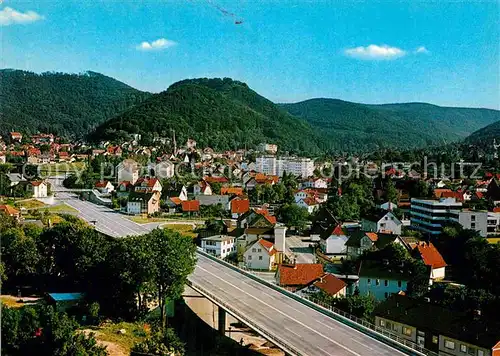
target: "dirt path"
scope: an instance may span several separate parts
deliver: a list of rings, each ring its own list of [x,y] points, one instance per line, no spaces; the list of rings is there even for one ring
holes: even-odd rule
[[[81,331],[87,335],[91,333],[93,333],[96,340],[99,345],[107,347],[106,348],[106,350],[109,356],[128,356],[130,355],[130,351],[125,350],[123,347],[113,342],[108,341],[100,340],[99,335],[100,335],[99,331],[89,329],[85,329]]]

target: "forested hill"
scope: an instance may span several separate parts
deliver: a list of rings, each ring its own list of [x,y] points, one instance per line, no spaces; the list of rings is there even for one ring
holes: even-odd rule
[[[422,147],[427,145],[447,143],[463,139],[473,132],[500,119],[500,111],[487,109],[442,107],[424,103],[413,103],[372,105],[360,104],[334,99],[312,99],[306,101],[290,104],[281,104],[281,106],[293,115],[303,118],[315,128],[322,131],[331,144],[332,148],[337,150],[362,151],[384,148]]]
[[[80,137],[88,133],[90,129],[130,107],[148,98],[151,94],[139,91],[119,81],[95,72],[88,72],[81,74],[47,73],[39,74],[18,70],[5,69],[0,71],[0,134],[13,130],[20,131],[26,133],[47,132],[76,137]]]
[[[491,145],[494,139],[496,139],[496,143],[500,145],[500,121],[496,122],[476,131],[469,136],[466,140],[467,143],[476,144],[480,144]]]
[[[308,123],[291,115],[252,90],[244,83],[225,78],[226,79],[198,79],[186,80],[173,84],[164,92],[154,95],[144,102],[99,126],[91,136],[95,141],[104,139],[117,140],[131,133],[141,133],[146,138],[154,135],[171,136],[171,130],[175,130],[179,142],[183,142],[189,137],[194,137],[201,147],[209,146],[215,149],[232,149],[246,147],[253,147],[262,142],[269,142],[278,144],[282,150],[299,153],[317,153],[327,148],[321,146],[319,136]]]

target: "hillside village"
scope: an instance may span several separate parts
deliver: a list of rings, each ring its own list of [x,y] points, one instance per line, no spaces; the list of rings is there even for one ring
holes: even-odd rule
[[[153,145],[142,145],[140,135],[132,135],[127,142],[103,142],[96,147],[82,142],[70,142],[51,134],[24,135],[18,132],[12,132],[0,141],[1,195],[0,211],[21,221],[25,218],[15,202],[24,199],[45,199],[56,193],[50,183],[53,176],[63,176],[65,189],[80,191],[81,199],[108,206],[123,214],[145,220],[164,219],[202,220],[206,223],[197,230],[196,244],[206,252],[248,270],[267,274],[273,283],[319,303],[339,308],[432,351],[447,350],[452,354],[492,355],[499,346],[498,321],[492,314],[500,305],[498,272],[500,257],[500,171],[483,166],[477,178],[465,177],[449,178],[437,177],[405,164],[386,164],[357,157],[322,160],[287,155],[274,144],[264,143],[257,148],[218,152],[208,147],[198,147],[194,138],[178,145],[174,137],[156,137]],[[366,173],[342,178],[343,168],[354,163]],[[499,146],[494,142],[489,155],[497,158]],[[407,315],[432,315],[426,319]]]

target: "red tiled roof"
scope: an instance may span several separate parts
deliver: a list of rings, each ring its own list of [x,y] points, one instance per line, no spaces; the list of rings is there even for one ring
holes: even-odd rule
[[[95,183],[95,187],[98,188],[103,188],[107,186],[108,182],[109,181],[99,181]]]
[[[372,242],[374,242],[378,241],[378,237],[377,233],[372,232],[368,232],[364,234],[367,236]]]
[[[158,181],[158,179],[156,178],[141,177],[136,181],[135,185],[138,186],[142,185],[143,182],[146,182],[147,185],[146,186],[150,188],[154,187],[154,186]]]
[[[29,183],[33,186],[39,186],[43,183],[45,182],[42,181],[32,181]]]
[[[193,200],[189,201],[182,201],[181,203],[183,212],[198,212],[200,207],[200,202],[197,200]]]
[[[235,187],[222,187],[221,190],[221,195],[235,195],[239,196],[243,195],[243,188]]]
[[[248,199],[233,199],[231,202],[231,212],[237,214],[241,214],[245,213],[249,211],[250,205],[250,203]]]
[[[274,225],[275,224],[277,223],[276,217],[274,216],[269,215],[269,213],[267,209],[255,209],[255,212],[259,214],[264,216],[268,222],[269,222]]]
[[[300,286],[309,284],[320,277],[324,274],[322,264],[305,264],[285,265],[281,264],[278,269],[279,275],[279,284],[285,286]]]
[[[494,209],[493,207],[493,212],[496,213],[500,213],[500,207],[495,207]]]
[[[482,199],[483,197],[483,193],[478,191],[476,191],[475,194],[479,199]]]
[[[262,239],[259,240],[260,245],[264,247],[267,251],[269,255],[273,255],[276,253],[276,249],[274,249],[274,245],[272,242]]]
[[[332,235],[341,236],[345,236],[345,232],[343,230],[341,225],[339,223],[332,232],[331,236]]]
[[[0,211],[2,211],[6,214],[10,216],[17,215],[19,215],[19,211],[11,206],[9,205],[0,205]]]
[[[306,205],[311,206],[316,205],[318,204],[316,200],[314,198],[310,197],[307,197],[303,199],[303,201]]]
[[[317,281],[313,285],[331,295],[335,295],[339,292],[344,288],[346,287],[346,283],[333,275],[329,273],[328,273],[319,278],[321,279]]]
[[[213,182],[222,183],[227,183],[228,181],[229,180],[225,177],[205,176],[207,177],[204,177],[204,180],[209,183],[215,183]]]
[[[178,197],[171,197],[170,200],[176,205],[180,205],[182,202],[182,200]]]
[[[425,265],[430,266],[433,268],[439,268],[447,266],[447,265],[443,258],[439,252],[432,243],[421,242],[417,244],[416,248],[422,259]]]
[[[17,137],[22,137],[22,134],[18,132],[11,132],[11,136],[12,138]]]

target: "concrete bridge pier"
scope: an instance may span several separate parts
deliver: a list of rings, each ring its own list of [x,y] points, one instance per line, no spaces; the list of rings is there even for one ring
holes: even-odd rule
[[[219,305],[218,310],[218,330],[220,334],[225,335],[226,325],[226,311],[222,308]]]

